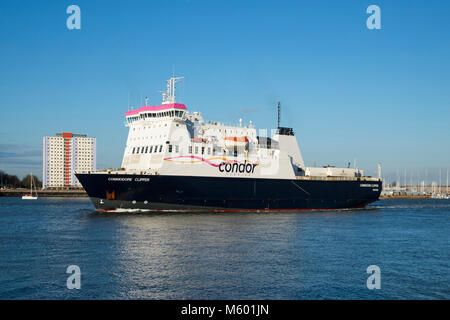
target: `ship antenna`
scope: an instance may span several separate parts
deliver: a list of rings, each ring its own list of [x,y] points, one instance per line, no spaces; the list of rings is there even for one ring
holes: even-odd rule
[[[278,102],[278,107],[277,105],[278,111],[278,130],[280,127],[280,108],[281,110],[280,102]]]
[[[181,82],[184,77],[173,77],[166,81],[167,83],[167,89],[166,93],[162,93],[163,97],[163,104],[175,103],[175,86],[176,82]]]

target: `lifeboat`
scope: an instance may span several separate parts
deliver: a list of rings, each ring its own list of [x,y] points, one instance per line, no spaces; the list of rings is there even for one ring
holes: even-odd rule
[[[207,141],[207,139],[203,138],[202,138],[195,137],[191,138],[192,142],[201,143],[206,143]]]
[[[228,148],[235,148],[235,147],[239,149],[248,149],[249,140],[248,139],[246,136],[241,136],[243,137],[225,137],[225,146]]]

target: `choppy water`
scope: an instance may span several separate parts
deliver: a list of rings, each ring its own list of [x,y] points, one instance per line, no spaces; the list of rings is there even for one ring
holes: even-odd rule
[[[0,299],[277,299],[450,299],[450,259],[450,200],[386,200],[377,202],[367,209],[305,213],[267,213],[187,214],[103,214],[94,212],[88,199],[40,199],[36,201],[23,201],[17,198],[0,198]],[[381,290],[369,290],[366,286],[368,265],[378,265],[381,270]],[[81,270],[81,290],[68,290],[66,268],[70,265],[78,265]]]

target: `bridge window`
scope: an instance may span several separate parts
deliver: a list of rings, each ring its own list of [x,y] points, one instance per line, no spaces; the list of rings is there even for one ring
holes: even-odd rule
[[[137,149],[136,153],[139,154],[139,151],[140,147],[137,147]]]
[[[136,153],[135,152],[135,146],[132,151],[132,154]]]
[[[149,153],[152,153],[153,146],[150,146]]]
[[[163,146],[161,144],[160,147],[159,151],[161,154]]]
[[[148,145],[145,150],[145,153],[149,152],[148,151]]]

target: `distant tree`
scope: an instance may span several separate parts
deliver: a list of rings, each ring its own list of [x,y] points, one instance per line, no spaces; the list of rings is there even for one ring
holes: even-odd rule
[[[30,186],[30,181],[31,177],[32,176],[28,175],[21,180],[15,175],[10,175],[5,172],[2,170],[0,170],[0,187],[11,188],[21,188],[19,187],[29,188]],[[35,176],[33,176],[33,185],[37,187],[35,188],[40,188],[42,185],[41,181]]]
[[[0,170],[0,188],[4,187],[4,181],[5,183],[4,177],[5,179],[6,173],[2,170]]]
[[[21,182],[22,187],[27,188],[29,188],[31,184],[31,175],[28,175],[24,177]],[[33,175],[33,186],[37,188],[41,188],[42,187],[42,183],[41,182],[37,177]]]
[[[17,188],[21,187],[21,182],[19,178],[15,175],[11,175],[5,174],[2,178],[4,186],[10,188]]]

